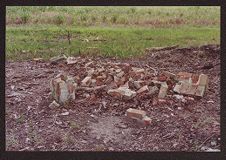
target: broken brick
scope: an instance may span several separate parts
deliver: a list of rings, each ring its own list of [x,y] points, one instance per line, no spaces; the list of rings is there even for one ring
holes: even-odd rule
[[[146,85],[142,87],[137,91],[138,94],[146,91],[149,91],[149,89],[147,85]]]
[[[133,119],[141,120],[146,116],[146,112],[142,110],[135,109],[131,108],[129,108],[128,110],[127,108],[126,115],[128,117],[129,117]]]
[[[136,96],[136,92],[131,90],[126,87],[120,87],[116,89],[112,89],[108,90],[107,94],[108,93],[110,95],[114,97],[121,97],[119,98],[123,97],[127,99],[130,99]]]
[[[140,89],[142,85],[144,85],[145,82],[143,81],[134,81],[133,83],[136,89]]]
[[[168,86],[165,81],[164,83],[162,83],[159,91],[158,98],[164,98],[167,94]]]
[[[132,70],[136,73],[144,73],[146,71],[144,69],[135,67],[132,67]]]
[[[176,78],[176,75],[172,73],[167,71],[163,71],[163,73],[166,77],[174,79]]]
[[[55,100],[49,105],[49,108],[53,109],[60,106]]]
[[[200,74],[197,84],[197,85],[202,86],[208,86],[208,80],[209,82],[208,77],[208,76],[204,74]]]
[[[205,90],[206,87],[204,86],[198,86],[195,93],[196,96],[203,97]]]
[[[150,125],[152,121],[152,119],[150,117],[146,116],[142,119],[142,122],[146,125]]]
[[[195,84],[193,84],[184,82],[182,83],[176,84],[176,85],[173,90],[173,91],[179,93],[179,94],[192,95],[203,97],[204,93],[206,87],[204,86],[198,86]]]
[[[88,86],[92,83],[91,78],[92,80],[91,76],[88,76],[84,78],[81,82],[81,86]]]
[[[149,94],[154,94],[160,89],[158,87],[154,86],[150,87],[149,88]]]

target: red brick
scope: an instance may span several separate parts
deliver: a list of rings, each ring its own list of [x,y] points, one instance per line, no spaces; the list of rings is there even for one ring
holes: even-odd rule
[[[126,115],[126,116],[131,118],[134,119],[142,120],[146,115],[146,112],[144,111],[131,108],[129,108],[128,110],[127,108]]]

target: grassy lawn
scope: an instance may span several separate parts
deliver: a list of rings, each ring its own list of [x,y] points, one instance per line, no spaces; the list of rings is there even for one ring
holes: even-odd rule
[[[93,55],[102,54],[100,55],[122,57],[138,56],[144,54],[145,48],[178,45],[183,47],[188,46],[196,46],[206,44],[220,44],[220,12],[219,7],[7,7],[6,45],[6,58],[13,60],[25,60],[37,57],[41,57],[47,59],[53,56],[61,54],[70,55],[86,54]],[[69,30],[71,42],[70,45],[67,36]]]

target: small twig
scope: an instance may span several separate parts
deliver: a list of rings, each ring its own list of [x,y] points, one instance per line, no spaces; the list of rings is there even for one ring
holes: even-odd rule
[[[196,150],[200,148],[211,138],[216,134],[213,134],[207,138],[202,144],[198,146]]]
[[[146,66],[154,71],[154,73],[155,77],[158,73],[158,71],[152,67],[150,67],[150,66],[146,64]]]

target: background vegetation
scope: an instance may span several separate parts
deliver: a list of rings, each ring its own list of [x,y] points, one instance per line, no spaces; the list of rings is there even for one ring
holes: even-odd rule
[[[210,43],[215,44],[220,44],[220,7],[141,7],[64,7],[54,7],[50,6],[46,7],[29,6],[23,7],[11,6],[6,8],[6,55],[7,59],[16,60],[20,60],[29,59],[37,57],[41,57],[47,59],[53,56],[61,54],[69,55],[86,54],[96,55],[99,54],[107,56],[129,57],[144,54],[145,48],[167,46],[171,45],[188,46],[196,46]]]

